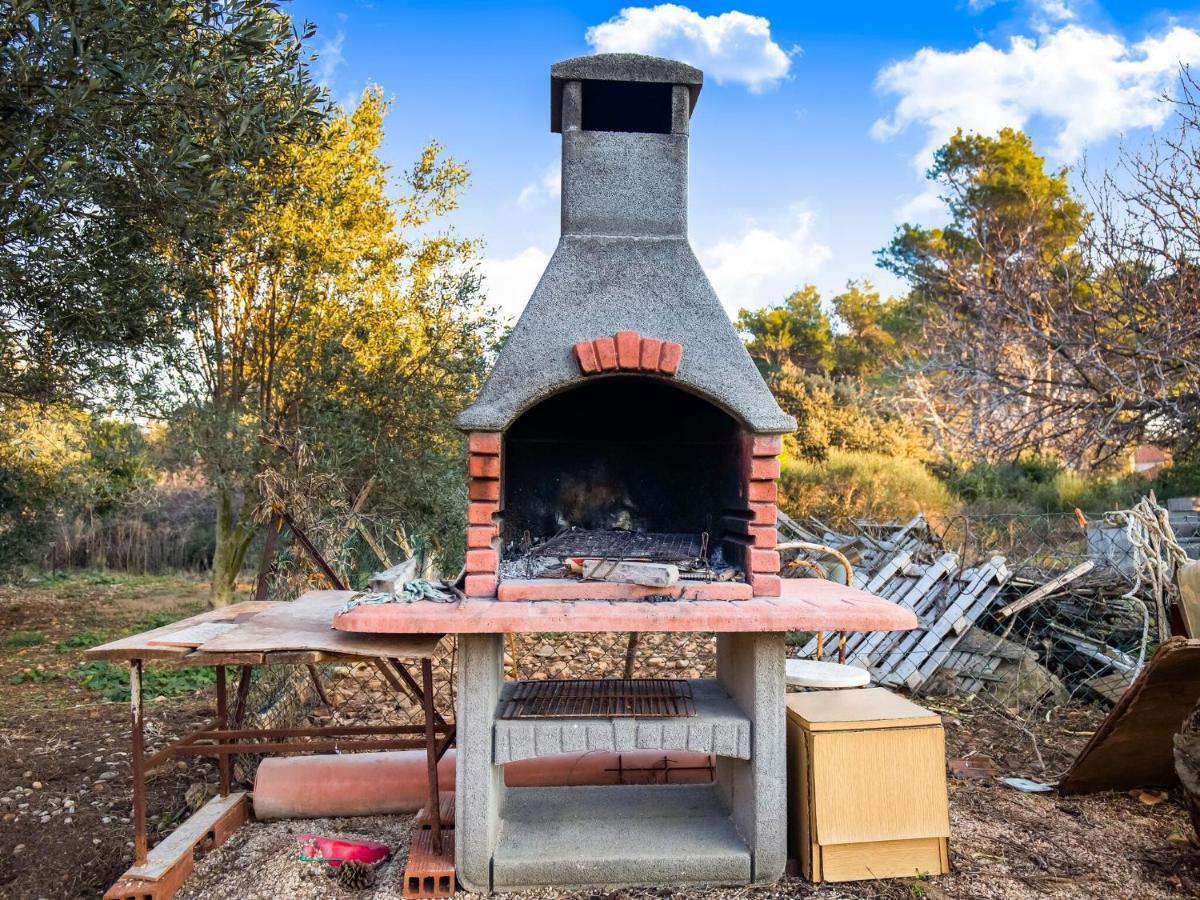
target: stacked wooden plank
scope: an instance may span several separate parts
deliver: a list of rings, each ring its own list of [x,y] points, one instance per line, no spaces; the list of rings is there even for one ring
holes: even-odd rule
[[[956,553],[942,551],[930,562],[919,562],[925,547],[919,535],[923,528],[923,520],[915,520],[887,534],[875,534],[856,544],[864,549],[854,570],[854,585],[913,610],[918,617],[919,627],[909,632],[873,632],[848,635],[845,647],[846,661],[871,671],[875,683],[919,690],[941,671],[965,634],[991,606],[1010,575],[1003,557],[994,557],[980,565],[963,568]],[[822,542],[845,552],[846,543],[828,530],[819,536]],[[809,657],[816,652],[817,642],[815,636],[800,654]]]
[[[920,625],[910,632],[878,632],[847,635],[844,646],[846,662],[870,670],[875,683],[918,691],[977,691],[1001,682],[1012,673],[1042,667],[1040,683],[1054,691],[1079,685],[1111,701],[1124,690],[1138,664],[1128,647],[1131,637],[1141,636],[1141,606],[1124,596],[1133,583],[1116,568],[1098,560],[1085,560],[1065,570],[1025,565],[1014,571],[1002,555],[965,563],[956,553],[947,550],[920,515],[905,524],[854,522],[843,533],[814,519],[798,522],[780,512],[779,525],[781,547],[791,540],[826,546],[837,553],[805,552],[798,564],[785,550],[783,572],[797,576],[821,574],[836,580],[844,575],[843,559],[853,567],[853,585],[913,610]],[[819,643],[814,635],[797,655],[813,659]],[[833,659],[839,642],[823,641],[824,659]]]

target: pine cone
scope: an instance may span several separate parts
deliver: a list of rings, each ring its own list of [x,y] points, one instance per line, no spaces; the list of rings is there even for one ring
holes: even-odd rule
[[[215,795],[215,787],[204,782],[194,782],[187,787],[184,797],[189,810],[193,813],[197,812],[206,803],[210,796]]]
[[[338,867],[337,874],[338,883],[343,887],[351,889],[360,889],[372,887],[375,883],[376,877],[375,866],[356,860],[348,860]]]

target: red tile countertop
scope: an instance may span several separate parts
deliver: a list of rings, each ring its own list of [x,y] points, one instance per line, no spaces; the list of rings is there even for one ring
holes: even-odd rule
[[[513,601],[474,599],[445,603],[426,601],[365,605],[334,618],[334,627],[347,632],[420,634],[579,632],[632,631],[702,632],[852,631],[911,630],[918,622],[910,610],[857,589],[820,579],[784,579],[782,597],[733,601],[727,600],[651,602],[625,600]],[[318,592],[350,599],[354,592]]]

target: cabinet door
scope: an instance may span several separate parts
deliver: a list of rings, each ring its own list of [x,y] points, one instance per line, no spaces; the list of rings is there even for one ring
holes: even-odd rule
[[[939,726],[821,733],[812,734],[812,808],[815,821],[815,841],[822,845],[949,836],[949,829],[943,731]]]

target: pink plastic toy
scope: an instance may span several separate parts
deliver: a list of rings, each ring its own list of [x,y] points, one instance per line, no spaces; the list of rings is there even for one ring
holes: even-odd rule
[[[366,841],[352,841],[309,834],[301,834],[296,837],[300,847],[300,858],[307,861],[324,862],[335,868],[348,861],[356,861],[371,865],[390,858],[390,849],[384,844]]]

